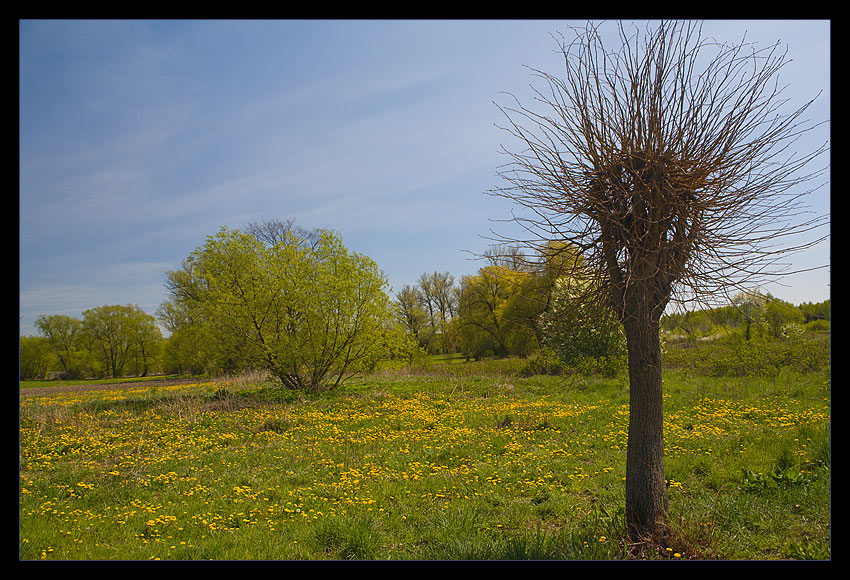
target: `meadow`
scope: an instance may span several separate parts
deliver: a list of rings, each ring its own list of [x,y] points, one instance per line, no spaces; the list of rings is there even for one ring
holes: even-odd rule
[[[437,363],[426,367],[387,369],[347,384],[340,392],[310,397],[279,389],[262,377],[20,396],[20,475],[19,556],[21,560],[422,560],[829,559],[831,513],[829,372],[804,372],[786,366],[767,376],[719,376],[672,367],[665,372],[665,438],[671,533],[669,545],[635,546],[626,542],[622,523],[628,400],[627,379],[584,375],[522,376],[522,360]]]

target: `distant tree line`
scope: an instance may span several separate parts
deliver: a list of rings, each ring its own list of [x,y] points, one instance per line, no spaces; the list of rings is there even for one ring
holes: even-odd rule
[[[661,321],[662,328],[671,338],[686,342],[692,342],[703,339],[736,337],[746,341],[787,339],[801,336],[806,332],[829,332],[831,317],[830,299],[817,303],[807,302],[795,305],[758,290],[736,294],[727,306],[669,314],[664,316]]]
[[[39,332],[39,336],[20,336],[19,374],[21,379],[55,377],[66,379],[94,377],[146,376],[160,371],[160,359],[163,337],[154,317],[146,313],[137,305],[111,305],[101,306],[84,311],[81,319],[65,315],[40,315],[35,325]]]
[[[626,351],[623,330],[612,308],[588,308],[581,297],[588,295],[586,278],[571,275],[585,267],[574,247],[553,243],[534,255],[526,255],[519,247],[501,246],[488,250],[477,273],[456,279],[450,272],[423,273],[415,282],[388,296],[386,278],[370,258],[348,251],[333,231],[300,229],[291,221],[266,220],[235,231],[224,228],[184,260],[180,269],[166,272],[169,299],[156,310],[156,318],[131,305],[102,306],[85,311],[81,319],[63,315],[41,315],[35,323],[40,336],[20,336],[20,378],[64,378],[142,376],[156,373],[223,375],[263,368],[289,388],[319,391],[336,385],[357,373],[374,369],[380,360],[395,359],[411,363],[426,356],[462,357],[468,360],[508,357],[533,358],[559,367],[589,364],[610,369],[623,362]],[[808,330],[829,330],[830,301],[795,306],[759,291],[738,294],[729,306],[665,315],[660,324],[666,335],[686,342],[735,333],[745,341],[792,338]],[[163,338],[156,319],[171,335]]]
[[[416,284],[406,286],[396,293],[400,321],[422,351],[429,354],[460,354],[468,359],[515,356],[525,358],[545,350],[567,363],[586,357],[620,357],[625,353],[623,338],[611,310],[582,308],[581,293],[576,291],[578,283],[570,274],[582,266],[576,253],[569,245],[553,243],[537,255],[526,255],[520,248],[508,246],[495,247],[484,254],[485,264],[473,275],[467,275],[457,280],[448,272],[421,275]]]

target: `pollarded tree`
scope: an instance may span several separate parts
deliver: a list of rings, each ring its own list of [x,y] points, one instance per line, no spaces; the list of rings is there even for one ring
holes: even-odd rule
[[[702,36],[699,22],[664,22],[641,33],[619,25],[619,40],[613,51],[604,45],[597,25],[573,30],[576,39],[559,43],[565,67],[561,77],[534,70],[545,88],[535,90],[535,100],[541,113],[520,104],[500,108],[509,122],[505,128],[521,144],[501,173],[508,184],[491,192],[522,206],[516,219],[524,229],[523,240],[506,240],[540,246],[557,239],[580,251],[585,269],[571,276],[588,278],[585,310],[602,301],[616,312],[626,334],[630,388],[630,411],[625,490],[627,524],[633,537],[664,531],[668,504],[663,463],[663,419],[659,319],[670,301],[703,300],[735,286],[758,284],[776,267],[778,255],[815,243],[780,245],[784,238],[826,224],[826,218],[801,218],[802,185],[825,171],[807,169],[826,149],[826,145],[798,156],[787,147],[814,126],[800,118],[812,101],[788,110],[775,80],[787,57],[776,45],[760,49],[748,43],[722,44]]]

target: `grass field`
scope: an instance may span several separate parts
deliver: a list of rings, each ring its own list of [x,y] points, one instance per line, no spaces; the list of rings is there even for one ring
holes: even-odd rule
[[[222,381],[24,396],[20,399],[20,556],[21,560],[279,559],[558,559],[562,560],[661,559],[824,559],[830,557],[830,407],[828,374],[783,370],[770,378],[714,377],[672,370],[665,374],[665,443],[672,535],[669,545],[639,550],[623,541],[623,506],[628,390],[625,378],[517,377],[515,364],[443,364],[412,372],[397,368],[351,383],[335,394],[309,398],[282,391],[263,381]]]

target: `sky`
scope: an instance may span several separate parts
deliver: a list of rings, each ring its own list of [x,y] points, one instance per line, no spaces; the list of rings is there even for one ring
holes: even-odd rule
[[[531,67],[555,74],[563,69],[553,36],[585,21],[537,20],[122,20],[20,20],[19,27],[19,323],[21,335],[35,335],[34,322],[41,313],[81,317],[84,310],[105,305],[136,304],[151,315],[167,298],[164,275],[223,227],[238,228],[263,219],[293,219],[298,227],[334,229],[348,249],[371,257],[387,277],[393,293],[427,272],[449,272],[458,279],[483,265],[474,257],[488,248],[492,231],[509,234],[510,203],[485,193],[504,184],[497,171],[507,160],[501,146],[516,149],[516,143],[498,126],[504,120],[495,103],[508,104],[506,91],[530,105]],[[814,121],[830,120],[830,21],[820,20],[709,20],[702,33],[724,41],[787,45],[789,62],[780,75],[789,102],[799,105],[822,92],[806,116]],[[794,304],[829,299],[829,268],[786,277],[781,285],[767,291]],[[794,258],[793,270],[829,265],[829,242]],[[829,183],[809,201],[817,213],[829,213]],[[821,144],[831,135],[828,122],[808,137]]]

